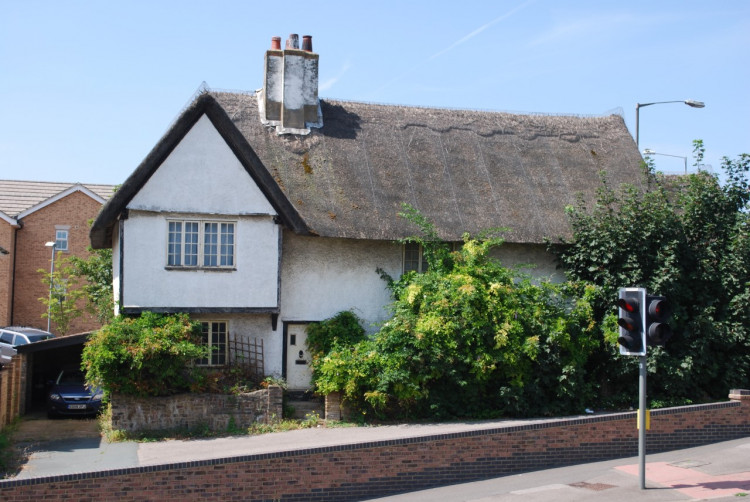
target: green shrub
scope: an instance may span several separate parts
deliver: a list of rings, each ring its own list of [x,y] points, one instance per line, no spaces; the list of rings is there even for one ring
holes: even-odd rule
[[[102,387],[105,391],[137,396],[167,395],[188,390],[195,379],[196,368],[192,364],[198,357],[205,357],[207,348],[201,346],[200,324],[191,321],[186,314],[162,315],[146,312],[138,318],[118,317],[93,334],[84,347],[82,359],[82,367],[89,383]]]
[[[331,351],[337,346],[350,347],[365,338],[365,330],[361,325],[361,321],[352,311],[343,311],[338,313],[334,316],[322,322],[311,323],[307,328],[307,345],[312,357],[319,357]]]
[[[590,402],[594,387],[587,381],[586,364],[591,353],[599,344],[593,322],[590,301],[595,288],[571,283],[561,285],[533,283],[521,273],[504,267],[489,256],[490,249],[503,243],[497,238],[472,239],[466,235],[462,249],[453,253],[436,239],[421,240],[430,267],[424,274],[406,273],[397,281],[387,278],[393,297],[392,316],[373,337],[349,346],[335,345],[312,363],[319,393],[340,392],[348,403],[361,412],[385,418],[404,417],[434,418],[548,415],[582,410]],[[427,228],[424,235],[433,236],[432,228]]]

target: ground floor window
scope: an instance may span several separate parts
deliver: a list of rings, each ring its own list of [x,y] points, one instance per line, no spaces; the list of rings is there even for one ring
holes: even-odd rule
[[[202,343],[211,349],[210,356],[197,360],[197,364],[208,366],[222,366],[227,364],[228,344],[227,325],[227,321],[201,321],[202,335]]]

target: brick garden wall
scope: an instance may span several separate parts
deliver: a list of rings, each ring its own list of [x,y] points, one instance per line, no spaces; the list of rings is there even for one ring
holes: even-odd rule
[[[277,386],[271,386],[267,389],[238,395],[202,394],[182,394],[164,397],[138,398],[129,396],[115,395],[111,398],[112,410],[112,429],[130,432],[156,430],[208,428],[214,431],[225,431],[232,426],[245,429],[255,422],[269,423],[282,417],[283,407],[283,390]]]
[[[84,474],[0,482],[0,499],[10,501],[77,499],[82,500],[155,501],[181,500],[268,501],[348,501],[565,465],[637,455],[636,412],[555,420],[542,420],[517,426],[510,425],[488,430],[320,448]],[[658,410],[652,413],[647,443],[649,454],[750,436],[750,391],[733,391],[730,402]]]

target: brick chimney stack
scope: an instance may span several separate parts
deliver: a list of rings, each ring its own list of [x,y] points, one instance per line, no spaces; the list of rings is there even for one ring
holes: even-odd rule
[[[264,84],[258,95],[261,119],[264,124],[274,126],[279,134],[309,134],[311,127],[322,127],[322,116],[320,110],[318,96],[318,54],[312,52],[312,37],[308,35],[303,36],[302,50],[299,46],[299,35],[291,34],[287,40],[285,49],[281,50],[281,37],[272,37],[271,48],[266,52]]]

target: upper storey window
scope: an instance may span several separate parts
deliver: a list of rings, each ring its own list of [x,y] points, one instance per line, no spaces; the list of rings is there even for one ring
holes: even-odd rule
[[[235,223],[223,221],[181,220],[169,220],[168,226],[167,267],[223,268],[233,268],[235,264]]]

